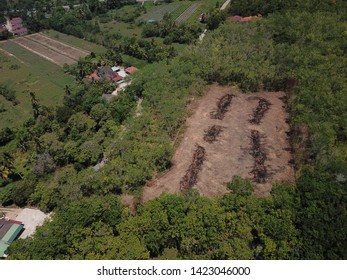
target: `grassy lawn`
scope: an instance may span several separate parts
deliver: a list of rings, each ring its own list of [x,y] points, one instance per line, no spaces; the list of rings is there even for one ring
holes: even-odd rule
[[[188,8],[189,8],[192,3],[193,2],[181,2],[179,6],[173,11],[170,13],[170,17],[171,16],[173,20],[175,20]]]
[[[131,56],[124,54],[122,54],[123,62],[132,66],[134,66],[139,69],[141,69],[150,63],[146,62],[148,61],[141,60]]]
[[[118,33],[122,35],[122,36],[131,37],[135,36],[136,37],[141,37],[141,32],[142,28],[133,23],[129,23],[121,22],[114,20],[111,21],[106,23],[99,23],[100,27],[103,32],[107,32],[110,34],[114,34]]]
[[[161,20],[166,13],[170,13],[169,14],[173,13],[176,9],[180,9],[180,6],[186,5],[186,2],[175,2],[168,4],[162,3],[164,4],[159,4],[155,5],[151,2],[146,2],[144,6],[145,6],[147,12],[143,15],[138,18],[138,19],[143,21],[152,20],[157,20],[157,21]]]
[[[16,96],[19,101],[18,105],[14,106],[9,102],[0,97],[0,102],[7,111],[0,113],[0,129],[7,126],[14,127],[21,124],[32,115],[30,97],[28,92],[31,91],[35,92],[37,97],[42,105],[49,106],[55,106],[61,102],[64,94],[64,88],[66,84],[71,84],[74,80],[72,76],[66,75],[60,67],[46,60],[11,42],[0,43],[0,48],[12,54],[12,57],[0,50],[0,84],[6,84],[16,91]],[[11,65],[17,65],[19,68],[11,70]]]
[[[43,31],[43,33],[48,36],[52,38],[67,44],[89,51],[96,53],[101,53],[106,51],[106,50],[103,46],[84,40],[70,35],[64,34],[54,30],[47,30]]]

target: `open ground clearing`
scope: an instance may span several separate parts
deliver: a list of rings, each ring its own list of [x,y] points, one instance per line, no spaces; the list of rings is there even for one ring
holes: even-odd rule
[[[290,183],[294,181],[294,169],[289,163],[292,158],[286,133],[290,130],[286,122],[287,114],[284,107],[283,98],[285,94],[281,92],[263,92],[251,94],[241,94],[229,87],[222,87],[214,85],[210,87],[206,93],[197,103],[195,111],[186,121],[186,130],[182,140],[172,160],[172,168],[165,173],[156,177],[144,188],[142,200],[145,202],[158,196],[163,192],[174,193],[182,191],[182,183],[187,175],[191,181],[190,187],[197,190],[202,194],[208,196],[218,195],[227,193],[226,183],[232,180],[233,176],[240,176],[253,182],[256,194],[263,196],[268,195],[274,182],[286,182]],[[270,103],[268,110],[262,110],[259,105],[263,99]],[[229,104],[224,99],[227,94],[233,95]],[[259,125],[251,120],[259,116]],[[207,134],[212,137],[212,141],[205,140]],[[254,130],[259,137],[254,140]]]
[[[0,217],[3,212],[7,218],[19,221],[23,223],[24,225],[24,230],[21,234],[19,238],[23,239],[27,237],[32,235],[35,231],[37,226],[41,226],[47,217],[48,219],[49,217],[50,216],[37,209],[25,208],[0,208]]]

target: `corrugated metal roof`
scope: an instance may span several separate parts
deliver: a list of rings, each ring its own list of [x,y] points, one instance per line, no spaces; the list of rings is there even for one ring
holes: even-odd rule
[[[2,241],[9,242],[9,243],[13,241],[20,232],[23,227],[22,225],[14,224],[13,224],[9,230],[7,232],[2,238]]]
[[[8,244],[4,243],[1,241],[0,242],[0,257],[3,257],[5,253],[5,252],[9,246]]]
[[[0,223],[0,241],[3,237],[8,231],[11,227],[12,225],[12,223],[7,222],[5,223]]]
[[[24,226],[18,221],[4,219],[0,219],[0,257],[4,256],[5,252],[9,246],[22,230]]]

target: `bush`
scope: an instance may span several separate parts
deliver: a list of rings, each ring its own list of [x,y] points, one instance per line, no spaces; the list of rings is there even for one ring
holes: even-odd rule
[[[7,100],[11,102],[14,106],[18,104],[19,104],[19,102],[16,97],[15,92],[12,88],[11,90],[10,87],[6,85],[1,85],[0,83],[0,95],[1,95]]]
[[[16,70],[20,68],[20,66],[16,64],[11,64],[13,65],[10,65],[9,69],[12,70]]]

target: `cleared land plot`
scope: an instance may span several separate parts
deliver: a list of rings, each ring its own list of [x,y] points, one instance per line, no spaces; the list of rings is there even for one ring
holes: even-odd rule
[[[57,65],[62,66],[66,64],[70,65],[76,63],[76,60],[64,55],[59,53],[54,50],[43,45],[39,43],[28,39],[24,37],[21,37],[14,39],[11,41],[42,57]]]
[[[105,52],[106,48],[102,46],[76,37],[71,35],[64,34],[54,30],[46,30],[42,32],[44,33],[43,34],[51,38],[73,46],[85,50],[92,52],[99,53]]]
[[[37,42],[62,54],[76,60],[82,57],[89,55],[89,52],[66,44],[50,38],[46,36],[41,33],[37,33],[26,36],[26,38]]]
[[[202,4],[199,2],[194,2],[191,6],[184,11],[175,21],[178,24],[184,23],[186,21],[191,17],[200,6]]]
[[[49,219],[49,215],[46,214],[41,211],[36,209],[24,208],[21,212],[17,217],[16,219],[24,224],[24,230],[20,237],[22,239],[24,239],[32,235],[35,231],[37,227],[42,225],[47,218]]]
[[[172,160],[172,169],[154,179],[144,188],[142,200],[145,202],[159,196],[162,192],[173,193],[180,193],[180,182],[192,164],[193,155],[196,150],[196,145],[202,146],[205,150],[205,158],[197,176],[193,189],[197,189],[202,194],[208,196],[219,195],[227,193],[226,183],[232,180],[233,176],[237,175],[252,181],[255,187],[255,193],[259,195],[269,195],[273,182],[286,182],[290,183],[294,181],[294,169],[288,162],[292,159],[289,149],[289,145],[286,132],[290,131],[286,121],[287,116],[282,99],[285,93],[277,92],[266,92],[250,94],[238,94],[229,87],[212,86],[198,102],[197,107],[193,115],[186,120],[186,130],[182,140]],[[253,172],[256,164],[251,136],[253,130],[259,131],[261,138],[261,144],[266,154],[266,159],[264,163],[268,172],[264,183],[256,183]],[[210,113],[216,110],[217,102],[227,94],[235,94],[222,120],[212,119]],[[262,118],[259,124],[251,124],[250,121],[258,105],[259,98],[265,98],[272,105]],[[216,140],[210,143],[204,140],[207,130],[214,126],[219,126],[223,127]]]

